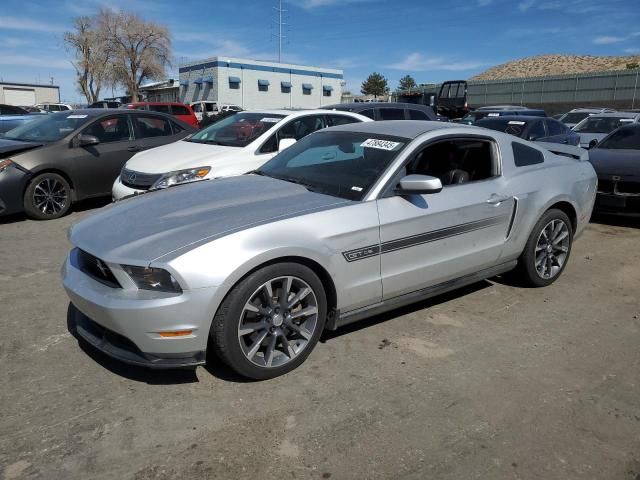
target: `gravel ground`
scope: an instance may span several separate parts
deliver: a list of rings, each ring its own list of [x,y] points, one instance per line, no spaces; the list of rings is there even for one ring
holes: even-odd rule
[[[93,202],[71,216],[50,222],[34,222],[15,217],[0,221],[0,382],[0,474],[2,478],[85,479],[330,478],[457,479],[640,479],[640,222],[598,219],[577,242],[563,278],[547,289],[523,289],[491,281],[364,321],[326,336],[303,366],[282,378],[263,382],[245,382],[218,364],[192,371],[158,372],[124,366],[78,343],[67,330],[68,301],[60,284],[59,268],[69,248],[65,233],[69,225],[100,204]]]

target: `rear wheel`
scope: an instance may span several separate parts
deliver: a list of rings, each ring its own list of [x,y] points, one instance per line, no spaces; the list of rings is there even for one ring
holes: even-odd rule
[[[223,361],[239,374],[254,379],[268,379],[287,373],[303,363],[316,345],[324,327],[326,316],[326,295],[319,277],[308,267],[294,263],[282,263],[268,266],[254,272],[233,288],[214,317],[211,332],[214,350]]]
[[[518,269],[522,280],[530,286],[541,287],[549,285],[557,279],[565,268],[571,252],[573,236],[572,224],[568,216],[563,211],[552,209],[547,211],[537,223],[530,236],[519,260]]]
[[[35,177],[29,184],[24,194],[23,203],[25,213],[30,217],[34,219],[43,220],[53,219],[61,217],[67,213],[71,205],[71,189],[69,184],[63,176],[53,173],[45,173]]]

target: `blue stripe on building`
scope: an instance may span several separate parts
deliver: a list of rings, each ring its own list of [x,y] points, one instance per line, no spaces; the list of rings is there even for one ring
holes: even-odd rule
[[[187,73],[191,71],[201,71],[205,69],[221,67],[228,68],[232,68],[280,73],[292,74],[326,78],[344,79],[342,74],[328,73],[310,70],[292,69],[280,67],[273,67],[258,65],[237,63],[233,63],[222,61],[214,61],[205,63],[181,67],[179,69],[179,73]]]

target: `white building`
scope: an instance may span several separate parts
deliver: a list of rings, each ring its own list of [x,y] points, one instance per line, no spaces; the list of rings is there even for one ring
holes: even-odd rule
[[[316,108],[324,105],[340,103],[343,83],[343,70],[226,57],[214,57],[203,60],[179,65],[179,101],[186,103],[201,100],[211,100],[220,103],[240,105],[243,109],[290,108]]]
[[[20,106],[29,106],[41,103],[60,103],[59,87],[54,85],[44,84],[30,84],[7,82],[0,82],[0,104]]]

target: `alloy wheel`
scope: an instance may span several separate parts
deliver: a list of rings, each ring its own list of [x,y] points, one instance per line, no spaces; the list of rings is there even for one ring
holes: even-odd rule
[[[255,365],[269,368],[282,366],[294,359],[306,348],[318,325],[318,301],[315,293],[308,283],[296,276],[283,276],[269,280],[256,289],[244,306],[238,328],[238,338],[242,350],[246,358]]]
[[[544,279],[550,279],[556,276],[562,269],[566,261],[569,252],[570,244],[570,235],[569,228],[563,220],[555,219],[549,222],[542,230],[537,241],[535,251],[535,267],[539,276]]]
[[[45,177],[36,185],[33,191],[33,203],[35,207],[45,215],[54,215],[64,210],[68,201],[68,193],[64,184],[54,178],[49,178]]]

